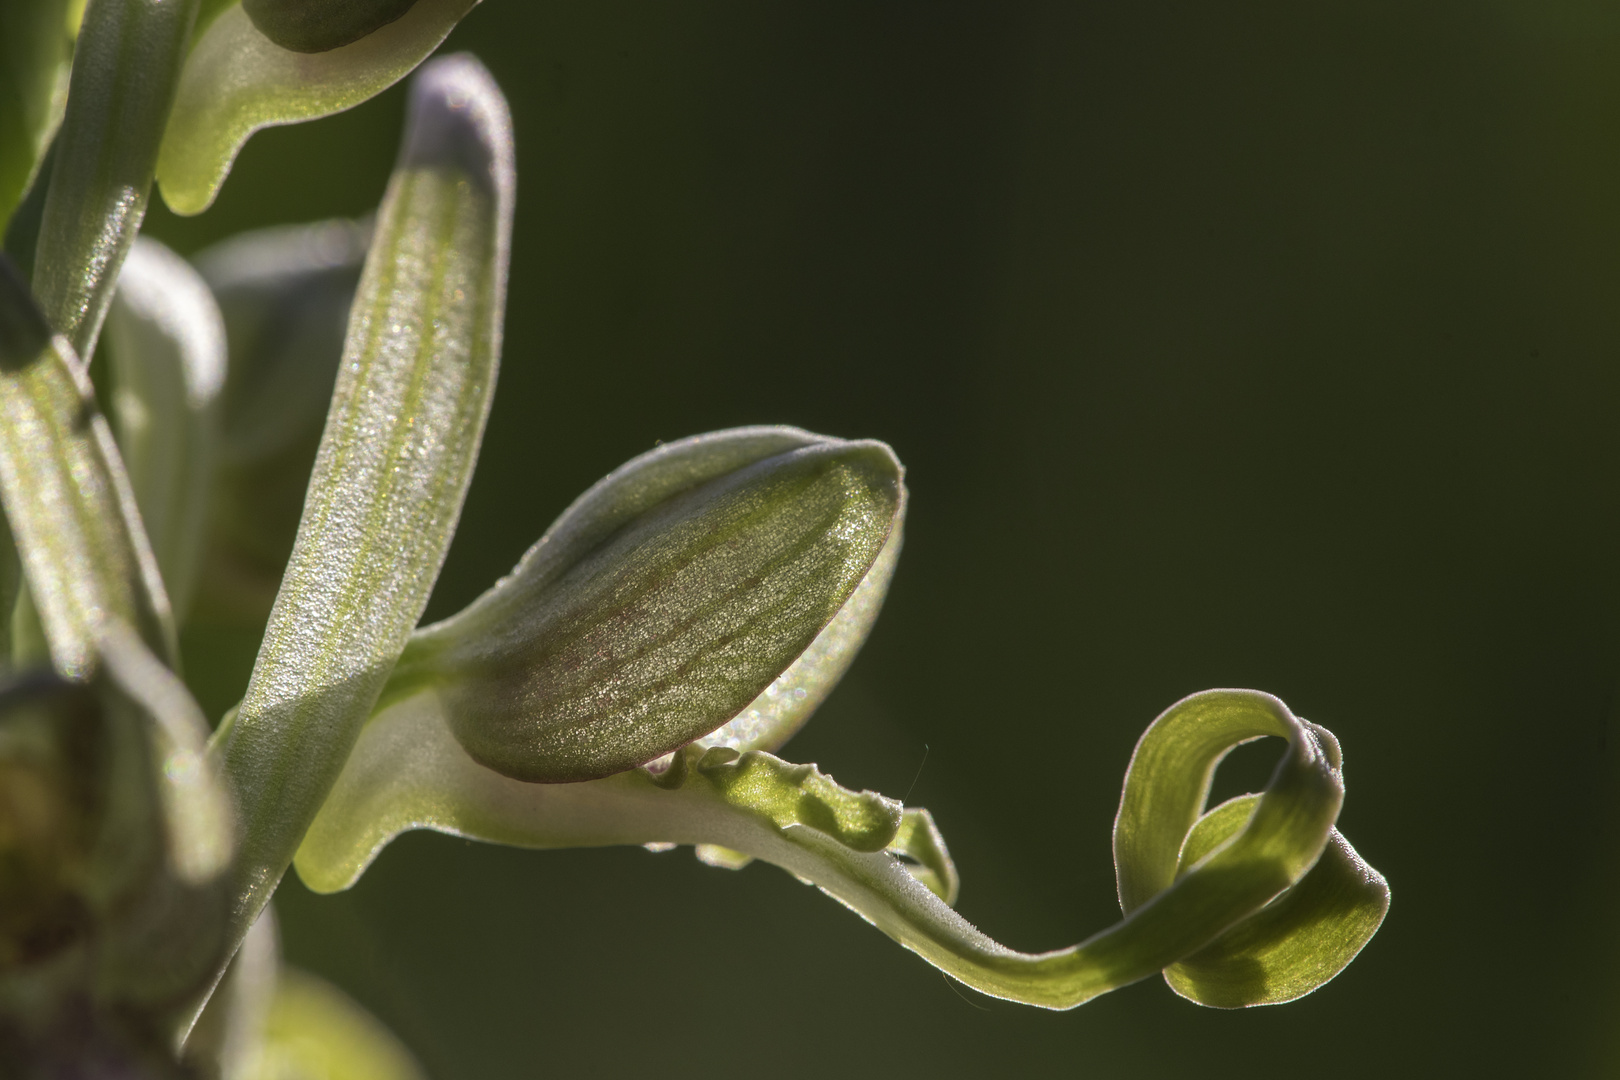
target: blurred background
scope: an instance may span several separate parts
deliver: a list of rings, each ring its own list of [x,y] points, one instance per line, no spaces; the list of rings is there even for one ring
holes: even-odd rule
[[[518,136],[519,198],[503,371],[481,464],[429,618],[451,614],[493,582],[587,484],[655,442],[734,424],[776,422],[891,442],[910,470],[908,546],[876,633],[845,682],[784,755],[933,810],[964,875],[960,911],[1003,943],[1035,951],[1074,943],[1118,919],[1108,842],[1125,764],[1146,723],[1183,694],[1216,685],[1265,688],[1343,740],[1349,791],[1340,827],[1394,889],[1386,927],[1339,980],[1293,1005],[1228,1014],[1185,1003],[1155,978],[1060,1015],[1004,1004],[958,987],[820,894],[769,865],[728,872],[638,849],[527,853],[416,833],[393,845],[351,893],[317,898],[290,876],[277,898],[289,958],[338,982],[395,1029],[438,1080],[541,1076],[1245,1076],[1612,1075],[1616,998],[1616,618],[1620,587],[1620,7],[1576,0],[1199,4],[488,0],[446,45],[478,53],[510,96]],[[368,212],[382,195],[403,115],[399,87],[348,114],[255,137],[211,212],[184,220],[155,207],[148,230],[185,253],[247,227]],[[191,639],[191,667],[216,713],[241,692],[252,641]],[[1262,786],[1281,746],[1253,745],[1222,768],[1217,796]]]

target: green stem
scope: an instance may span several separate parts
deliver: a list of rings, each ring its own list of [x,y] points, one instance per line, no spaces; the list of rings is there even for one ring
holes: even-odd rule
[[[69,338],[77,355],[89,361],[124,260],[144,218],[158,153],[200,0],[91,0],[87,7],[76,49],[68,97],[38,239],[33,288],[52,326]]]

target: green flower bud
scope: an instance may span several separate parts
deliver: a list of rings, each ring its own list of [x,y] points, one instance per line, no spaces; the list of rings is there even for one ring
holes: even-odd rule
[[[255,26],[270,40],[284,48],[301,53],[320,53],[349,44],[400,18],[414,6],[417,0],[243,0],[242,7]]]
[[[755,702],[812,647],[852,600],[899,529],[905,499],[901,466],[886,444],[825,438],[792,428],[745,428],[683,440],[633,460],[589,490],[552,526],[512,573],[460,614],[417,633],[403,656],[387,697],[394,699],[429,687],[440,696],[452,732],[475,761],[516,780],[550,783],[592,780],[646,764],[723,726]],[[820,673],[819,696],[842,671],[875,611],[876,597],[863,596],[870,610]],[[881,566],[878,597],[893,559]]]

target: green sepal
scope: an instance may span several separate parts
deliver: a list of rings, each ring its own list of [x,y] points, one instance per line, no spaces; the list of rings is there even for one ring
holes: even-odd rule
[[[488,71],[472,58],[458,55],[427,64],[414,82],[402,154],[385,197],[353,310],[340,371],[294,547],[244,699],[233,723],[214,740],[236,791],[243,824],[242,854],[233,870],[234,930],[239,941],[267,901],[334,780],[427,601],[460,513],[488,413],[498,366],[515,183],[509,113]]]
[[[149,646],[172,665],[176,657],[175,636],[167,596],[111,431],[98,409],[84,369],[64,338],[52,335],[43,315],[4,259],[0,259],[0,493],[55,668],[67,678],[87,678],[95,665],[96,641],[112,619],[134,626]]]
[[[187,262],[156,241],[139,237],[125,263],[105,328],[113,387],[111,406],[118,443],[177,621],[182,621],[189,608],[207,524],[207,507],[219,438],[218,398],[226,373],[226,337],[219,309],[206,284]]]
[[[252,134],[265,127],[296,123],[329,115],[361,103],[397,82],[431,54],[479,0],[420,0],[406,14],[352,43],[316,54],[294,52],[272,42],[258,29],[239,3],[220,12],[198,38],[187,59],[157,161],[157,178],[165,201],[173,211],[186,216],[203,212],[214,200],[238,152]]]
[[[432,685],[446,702],[452,729],[475,759],[508,776],[533,782],[579,782],[634,768],[712,732],[754,706],[753,721],[772,710],[773,685],[816,643],[824,647],[796,674],[825,694],[864,636],[879,597],[862,593],[862,609],[835,630],[836,648],[822,634],[869,579],[880,596],[893,560],[871,573],[893,535],[903,509],[902,469],[886,445],[816,437],[795,429],[742,429],[681,441],[630,462],[587,493],[538,542],[514,571],[463,612],[415,635],[390,684],[390,697]],[[784,686],[784,713],[769,716],[772,729],[801,722],[810,693],[798,681]]]

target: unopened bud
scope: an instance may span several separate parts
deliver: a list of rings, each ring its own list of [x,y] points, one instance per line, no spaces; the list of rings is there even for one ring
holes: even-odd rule
[[[626,464],[582,496],[526,555],[514,572],[459,615],[418,633],[399,664],[390,697],[430,687],[440,695],[454,735],[475,760],[505,775],[532,783],[592,780],[644,764],[721,727],[751,704],[797,660],[849,603],[899,525],[904,502],[901,465],[884,443],[831,439],[790,428],[755,428],[723,432],[671,444]]]

